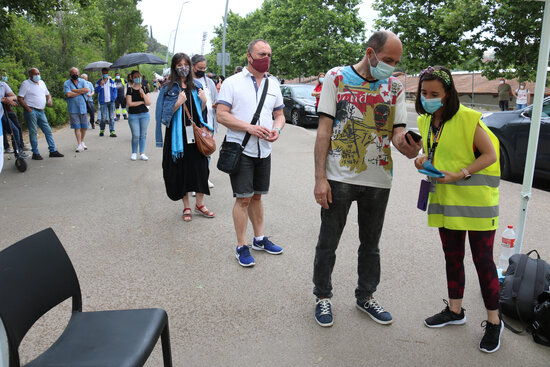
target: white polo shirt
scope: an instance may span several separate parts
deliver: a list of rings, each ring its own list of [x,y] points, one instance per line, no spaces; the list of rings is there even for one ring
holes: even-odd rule
[[[227,78],[222,84],[218,97],[218,103],[228,106],[232,115],[242,121],[250,123],[252,120],[261,96],[265,84],[266,76],[262,79],[261,84],[257,86],[256,81],[252,74],[244,67],[242,72],[233,75]],[[273,128],[273,112],[282,109],[284,105],[279,83],[274,78],[270,78],[266,97],[257,124],[258,125],[271,129]],[[253,157],[266,158],[271,154],[271,142],[254,136],[251,136],[244,152],[247,156]],[[246,132],[227,129],[227,141],[241,143],[245,136]]]
[[[29,79],[23,81],[17,95],[24,98],[26,104],[31,108],[42,110],[46,107],[46,96],[50,94],[44,82],[41,79],[37,84]]]

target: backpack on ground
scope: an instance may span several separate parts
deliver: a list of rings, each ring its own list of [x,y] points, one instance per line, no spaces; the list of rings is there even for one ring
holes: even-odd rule
[[[550,280],[550,265],[540,258],[540,256],[536,250],[532,250],[525,254],[515,254],[510,257],[509,263],[500,293],[500,307],[504,315],[520,320],[527,324],[534,322],[534,308],[538,296],[544,291],[549,290]],[[529,257],[533,253],[537,255],[537,259]]]

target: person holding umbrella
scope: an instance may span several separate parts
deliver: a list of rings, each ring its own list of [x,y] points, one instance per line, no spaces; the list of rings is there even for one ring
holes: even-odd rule
[[[137,70],[133,70],[130,75],[130,79],[131,83],[129,83],[126,95],[126,104],[128,107],[128,121],[132,135],[132,151],[131,160],[137,160],[137,154],[138,146],[139,144],[140,159],[146,161],[149,159],[145,154],[145,149],[147,132],[147,128],[150,120],[149,108],[151,101],[148,88],[142,86],[142,81],[140,72]]]
[[[100,130],[99,136],[104,136],[105,124],[109,121],[110,137],[117,137],[115,130],[115,121],[114,117],[115,101],[117,97],[117,88],[115,83],[109,75],[109,68],[102,68],[102,78],[96,82],[95,93],[97,93],[101,111]]]
[[[206,94],[202,89],[198,89],[193,80],[192,65],[189,56],[183,53],[176,53],[172,59],[169,79],[160,90],[156,108],[157,134],[157,146],[162,148],[162,132],[160,126],[162,122],[166,127],[162,166],[166,190],[169,198],[175,201],[182,200],[184,205],[182,220],[189,223],[192,219],[192,212],[189,201],[189,192],[196,192],[196,199],[195,212],[207,218],[214,218],[215,214],[206,208],[204,201],[204,194],[209,195],[208,179],[209,175],[208,158],[199,152],[194,141],[192,123],[212,129],[207,123]]]

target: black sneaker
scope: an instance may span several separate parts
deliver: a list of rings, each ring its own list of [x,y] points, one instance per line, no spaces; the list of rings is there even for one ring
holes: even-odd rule
[[[101,137],[104,136],[104,130],[100,130],[99,136]]]
[[[333,317],[331,307],[331,298],[324,298],[322,299],[317,299],[316,301],[315,314],[315,318],[318,324],[323,327],[329,327],[333,325]]]
[[[115,132],[113,131],[111,132],[110,133],[110,137],[116,138],[117,136]]]
[[[43,160],[43,157],[39,154],[32,154],[32,159],[35,160]]]
[[[443,311],[428,318],[424,322],[425,326],[433,328],[442,327],[448,325],[463,325],[466,321],[466,317],[464,312],[464,308],[461,308],[461,313],[457,314],[451,311],[448,305],[447,299],[442,301],[446,304],[446,308]]]
[[[55,157],[63,157],[65,156],[57,151],[52,151],[54,152],[50,152],[49,155],[50,158]]]
[[[498,350],[500,346],[500,337],[504,327],[502,320],[498,325],[491,323],[487,321],[482,321],[481,326],[485,328],[485,333],[479,345],[479,349],[484,352],[488,353],[492,353]]]

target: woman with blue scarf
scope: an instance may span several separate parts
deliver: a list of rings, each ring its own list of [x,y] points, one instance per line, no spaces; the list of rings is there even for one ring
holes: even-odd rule
[[[170,75],[159,93],[156,110],[157,130],[157,146],[162,146],[162,134],[160,130],[161,122],[166,127],[162,166],[167,196],[174,201],[183,200],[184,207],[182,219],[186,222],[192,221],[192,212],[189,201],[189,192],[196,192],[196,199],[195,212],[207,218],[214,218],[215,214],[204,206],[204,194],[209,195],[208,179],[209,177],[208,158],[199,153],[195,143],[190,143],[187,134],[193,134],[192,123],[212,129],[206,122],[206,97],[201,85],[194,83],[191,68],[191,60],[185,53],[178,53],[172,57]]]

